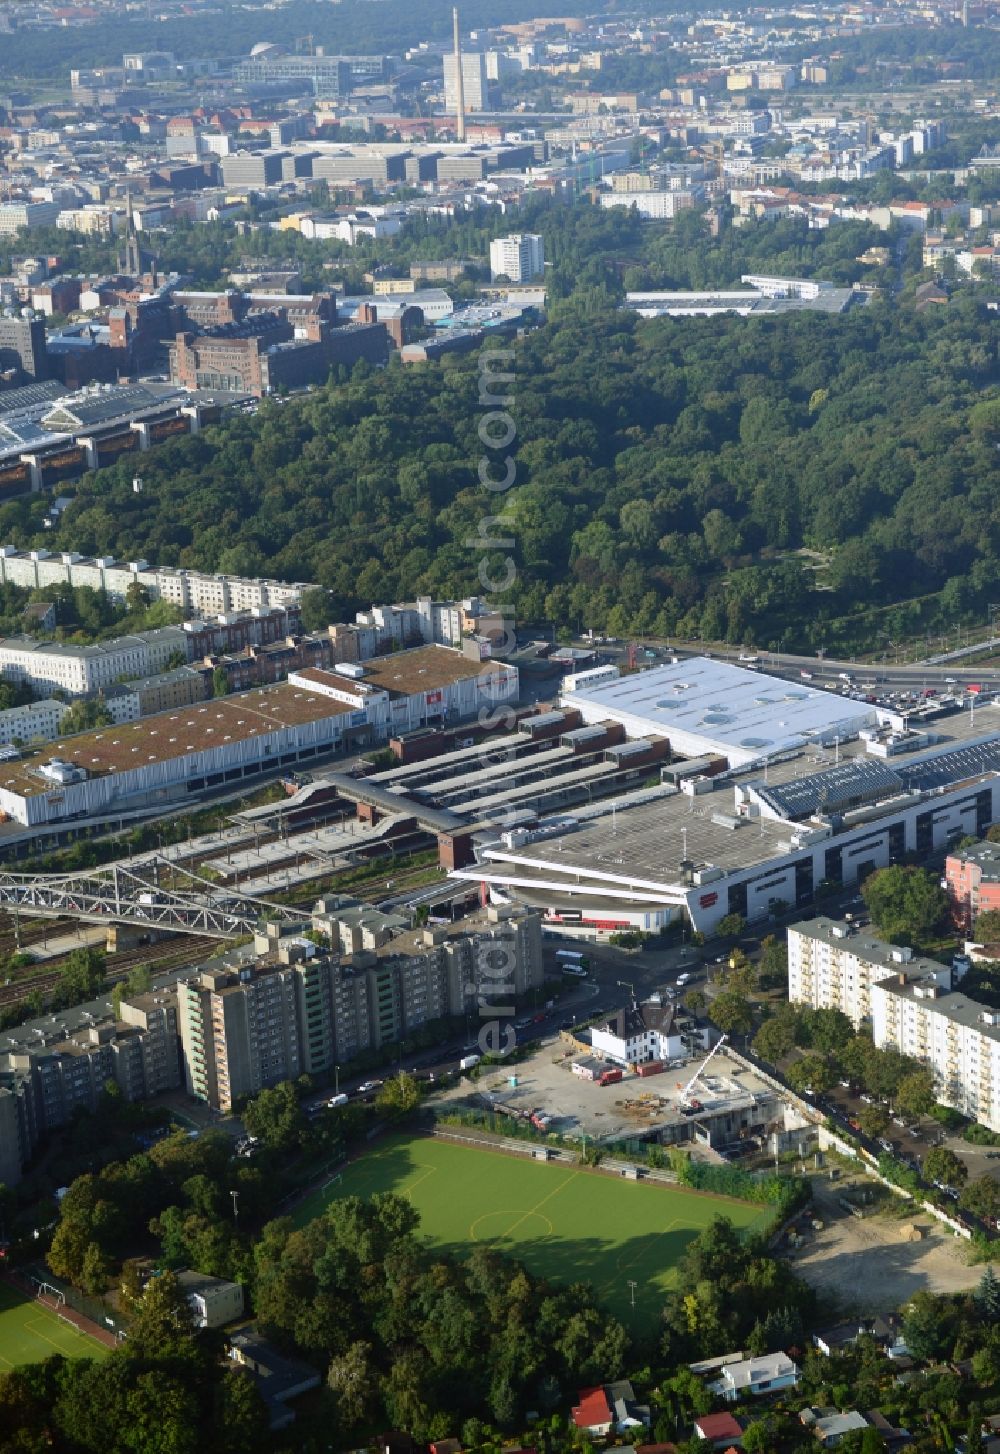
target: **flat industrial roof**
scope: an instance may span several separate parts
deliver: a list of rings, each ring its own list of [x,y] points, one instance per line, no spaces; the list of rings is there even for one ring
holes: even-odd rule
[[[855,735],[861,726],[875,724],[877,715],[871,706],[824,691],[702,656],[583,686],[560,694],[564,705],[581,707],[619,721],[627,718],[638,725],[638,734],[685,739],[687,746],[699,745],[699,751],[716,751],[737,764],[764,757],[812,742],[817,743]]]
[[[375,686],[364,678],[347,677],[323,668],[307,667],[295,670],[293,674],[296,681],[313,682],[320,688],[324,687],[354,694],[360,698],[370,694]]]
[[[789,851],[789,826],[761,818],[734,829],[713,822],[712,814],[732,814],[732,800],[719,793],[692,800],[679,793],[621,809],[614,798],[593,808],[604,808],[566,832],[532,841],[509,851],[498,842],[483,848],[488,863],[503,863],[508,871],[516,863],[518,878],[537,876],[540,882],[553,884],[553,872],[578,884],[581,877],[594,876],[607,891],[615,880],[644,885],[659,892],[677,889],[681,882],[681,862],[692,861],[726,870],[752,866]],[[571,807],[559,815],[573,819]]]
[[[40,767],[55,760],[82,767],[90,777],[103,776],[185,756],[190,753],[351,712],[350,705],[283,683],[225,698],[174,709],[132,722],[70,736],[15,761],[0,763],[0,787],[25,797],[52,792],[60,785],[37,774]]]
[[[484,676],[501,675],[507,664],[489,660],[481,661],[465,655],[456,649],[434,644],[375,658],[364,663],[365,673],[361,680],[386,690],[392,696],[407,696],[452,685],[460,681]]]

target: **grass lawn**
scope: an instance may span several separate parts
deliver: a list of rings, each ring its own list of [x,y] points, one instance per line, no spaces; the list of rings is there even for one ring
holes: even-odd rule
[[[38,1361],[57,1353],[70,1357],[104,1358],[108,1350],[104,1345],[77,1330],[39,1302],[22,1294],[8,1284],[0,1282],[0,1372],[6,1372],[18,1365]]]
[[[589,1281],[602,1304],[638,1333],[653,1332],[676,1265],[687,1243],[717,1215],[726,1215],[740,1230],[765,1225],[773,1209],[669,1186],[620,1180],[581,1167],[543,1163],[424,1137],[388,1137],[303,1202],[294,1215],[298,1226],[321,1214],[335,1197],[391,1191],[407,1197],[421,1215],[421,1230],[433,1246],[461,1256],[473,1242],[487,1243],[523,1261],[534,1274],[564,1283]],[[629,1280],[636,1283],[634,1313]]]

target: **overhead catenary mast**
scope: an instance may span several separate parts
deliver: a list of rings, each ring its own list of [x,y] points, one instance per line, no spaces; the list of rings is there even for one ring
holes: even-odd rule
[[[456,140],[463,143],[466,138],[465,122],[464,79],[460,38],[459,15],[458,7],[453,7],[453,14],[454,58],[456,82]]]

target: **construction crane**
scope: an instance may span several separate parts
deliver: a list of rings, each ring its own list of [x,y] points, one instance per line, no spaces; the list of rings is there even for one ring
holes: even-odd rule
[[[719,1040],[701,1063],[694,1074],[685,1086],[679,1090],[677,1098],[682,1108],[700,1109],[700,1105],[689,1097],[692,1089],[700,1079],[711,1060],[724,1045],[729,1037],[724,1033]]]
[[[699,145],[692,148],[693,153],[704,162],[710,165],[713,179],[720,182],[724,176],[724,168],[725,150],[724,143],[721,139]]]

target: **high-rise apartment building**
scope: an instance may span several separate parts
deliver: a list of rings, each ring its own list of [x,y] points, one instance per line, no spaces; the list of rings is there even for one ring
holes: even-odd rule
[[[464,94],[463,99],[465,112],[479,113],[491,110],[486,58],[483,53],[463,52],[461,57]],[[456,112],[458,104],[457,69],[454,55],[446,52],[444,59],[445,109],[452,115]]]
[[[282,962],[245,967],[236,972],[223,968],[206,969],[179,988],[179,1026],[186,1083],[189,1093],[228,1112],[239,1101],[281,1081],[296,1078],[302,1071],[296,1005],[296,971],[291,961],[306,952],[289,944],[281,949]]]
[[[544,249],[543,238],[537,234],[515,234],[493,240],[490,245],[490,260],[491,276],[494,280],[502,275],[514,282],[522,282],[541,275],[544,270]]]
[[[14,1186],[40,1140],[54,1129],[66,1124],[78,1109],[95,1112],[107,1082],[114,1081],[130,1103],[177,1088],[181,1085],[176,997],[170,988],[141,994],[121,1003],[117,1020],[110,1000],[91,1001],[5,1031],[0,1060],[0,1181]]]
[[[872,987],[872,1031],[875,1044],[883,1048],[892,1046],[923,1063],[933,1072],[938,1100],[995,1131],[1000,1131],[1000,1012],[920,976],[902,973]]]
[[[475,1022],[512,1012],[514,1003],[543,982],[540,917],[536,914],[515,915],[491,909],[483,926],[470,933],[462,928],[425,930],[396,937],[376,950],[362,950],[342,959],[334,946],[328,953],[303,938],[258,939],[259,961],[238,971],[210,968],[178,985],[178,1024],[188,1093],[224,1110],[265,1087],[304,1073],[319,1074],[348,1063],[363,1051],[378,1050],[427,1025],[468,1013]],[[335,920],[327,921],[332,945],[337,941]]]
[[[26,317],[27,310],[19,316],[0,317],[0,369],[17,369],[22,379],[45,380],[50,376],[49,363],[46,347],[46,336],[44,318],[32,314]]]

